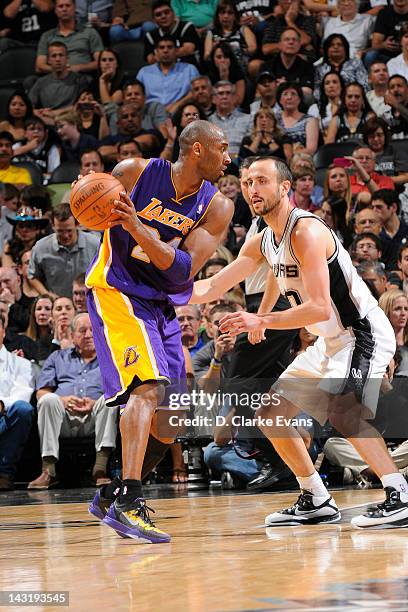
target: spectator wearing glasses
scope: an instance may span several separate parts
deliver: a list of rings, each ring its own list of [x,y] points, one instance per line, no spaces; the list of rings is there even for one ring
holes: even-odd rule
[[[61,296],[71,297],[73,280],[80,274],[85,272],[99,245],[99,238],[90,233],[79,230],[78,225],[70,209],[69,204],[62,203],[54,208],[52,218],[52,224],[54,233],[39,240],[33,247],[28,276],[39,293],[51,293]]]
[[[356,237],[353,242],[351,248],[352,252],[356,255],[358,259],[377,263],[381,260],[382,252],[382,243],[378,236],[370,232],[363,232]]]
[[[394,183],[390,177],[375,172],[376,159],[375,154],[369,147],[363,146],[354,150],[352,155],[345,158],[352,162],[355,173],[351,175],[350,180],[351,188],[353,195],[363,192],[368,192],[372,194],[379,189],[394,189]]]
[[[403,185],[408,182],[408,151],[403,152],[393,147],[391,140],[391,134],[390,129],[384,119],[377,117],[370,117],[367,121],[364,129],[363,136],[364,141],[374,153],[376,157],[376,171],[390,177],[395,185]]]

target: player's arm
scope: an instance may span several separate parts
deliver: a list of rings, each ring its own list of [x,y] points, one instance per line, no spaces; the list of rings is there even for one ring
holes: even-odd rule
[[[228,314],[221,319],[220,326],[220,332],[228,332],[235,335],[247,331],[251,332],[261,329],[295,329],[330,319],[331,307],[329,272],[327,262],[327,246],[328,230],[317,221],[312,223],[309,219],[307,223],[300,221],[292,235],[292,248],[299,262],[302,273],[302,280],[309,299],[300,305],[296,306],[284,311],[261,315],[242,312]]]
[[[119,217],[119,220],[111,222],[110,226],[120,225],[131,234],[134,239],[147,255],[154,266],[160,270],[176,284],[180,284],[194,277],[215,250],[220,242],[226,226],[231,222],[234,208],[233,202],[221,194],[215,195],[211,205],[211,209],[207,214],[204,222],[191,232],[184,241],[183,248],[176,248],[160,240],[156,232],[142,223],[138,217],[132,202],[127,194],[121,193],[121,201],[116,200],[112,212]]]
[[[223,295],[233,287],[255,271],[263,258],[260,248],[261,240],[264,233],[259,233],[244,244],[237,258],[227,266],[210,278],[198,281],[194,283],[192,296],[189,303],[197,304],[204,303],[215,300]]]
[[[145,168],[148,164],[150,160],[146,159],[133,158],[129,158],[118,163],[113,169],[111,174],[121,182],[128,194],[131,192],[136,182]]]

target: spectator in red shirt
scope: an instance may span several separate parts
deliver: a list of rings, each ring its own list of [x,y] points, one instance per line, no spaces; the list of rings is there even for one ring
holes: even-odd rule
[[[350,176],[351,189],[353,195],[363,192],[373,193],[379,189],[394,189],[394,183],[390,177],[381,174],[375,171],[376,159],[375,153],[367,146],[363,146],[354,150],[353,155],[346,158],[352,162],[355,173]]]

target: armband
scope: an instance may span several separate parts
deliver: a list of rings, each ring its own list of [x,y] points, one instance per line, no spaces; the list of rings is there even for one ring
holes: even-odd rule
[[[167,269],[160,272],[165,276],[167,280],[172,281],[177,285],[183,284],[189,280],[191,272],[192,264],[192,259],[189,253],[180,249],[176,248],[175,251],[175,257],[173,262],[171,266]]]

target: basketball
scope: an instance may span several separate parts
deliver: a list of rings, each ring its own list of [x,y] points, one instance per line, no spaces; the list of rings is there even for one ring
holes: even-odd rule
[[[73,215],[80,224],[92,230],[103,230],[109,227],[108,223],[117,217],[110,212],[114,205],[114,200],[119,198],[120,191],[124,191],[123,185],[114,177],[108,174],[102,173],[91,173],[81,178],[72,188],[70,198],[70,207]]]

